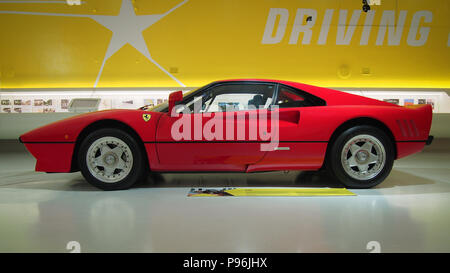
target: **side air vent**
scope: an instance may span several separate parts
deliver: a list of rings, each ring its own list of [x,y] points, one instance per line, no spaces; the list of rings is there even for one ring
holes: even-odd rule
[[[419,133],[416,125],[414,121],[415,120],[396,120],[397,124],[399,127],[401,131],[403,137],[418,137],[419,135]]]

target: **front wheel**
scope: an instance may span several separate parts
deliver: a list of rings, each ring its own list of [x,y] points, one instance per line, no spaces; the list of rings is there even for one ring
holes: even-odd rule
[[[127,133],[121,130],[113,128],[104,128],[93,132],[84,139],[80,147],[78,157],[78,162],[81,171],[86,180],[91,184],[103,190],[116,190],[127,189],[137,182],[142,176],[145,169],[145,162],[143,153],[139,148],[139,146],[135,139]]]
[[[332,145],[328,155],[329,169],[330,173],[337,178],[342,183],[350,188],[370,188],[379,184],[388,176],[392,168],[395,155],[393,143],[387,135],[381,130],[372,126],[361,125],[345,130],[331,145]]]

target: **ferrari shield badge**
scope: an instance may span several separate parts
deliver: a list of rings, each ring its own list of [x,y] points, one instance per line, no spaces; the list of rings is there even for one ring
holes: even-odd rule
[[[148,122],[150,120],[151,116],[150,114],[143,114],[143,118],[145,122]]]

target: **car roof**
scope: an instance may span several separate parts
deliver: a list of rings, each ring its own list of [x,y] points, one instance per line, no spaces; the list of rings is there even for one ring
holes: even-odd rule
[[[290,81],[282,80],[271,79],[251,78],[244,78],[240,79],[231,79],[215,81],[214,83],[233,82],[264,82],[285,84],[286,85],[301,89],[309,92],[312,89],[317,88],[321,88],[319,87],[310,85],[302,83]]]
[[[234,82],[261,82],[278,83],[293,87],[309,93],[326,101],[328,105],[368,105],[391,106],[396,106],[396,105],[381,101],[361,96],[327,88],[315,86],[297,82],[281,80],[269,79],[247,78],[242,79],[236,79],[220,80],[213,83]]]

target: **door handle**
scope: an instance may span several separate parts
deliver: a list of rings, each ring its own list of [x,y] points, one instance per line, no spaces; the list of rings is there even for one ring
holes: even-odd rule
[[[275,147],[274,150],[290,150],[290,147]]]

